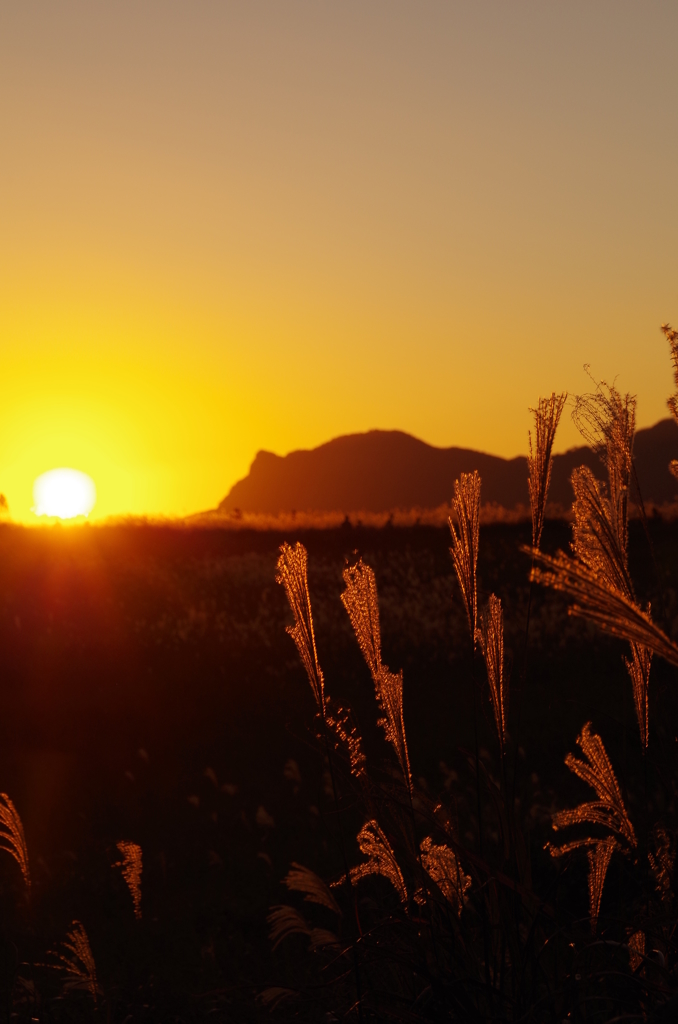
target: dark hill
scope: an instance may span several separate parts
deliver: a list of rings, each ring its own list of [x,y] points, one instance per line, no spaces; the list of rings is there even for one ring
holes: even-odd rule
[[[401,431],[376,431],[339,437],[312,450],[299,450],[282,457],[262,450],[256,455],[247,477],[236,483],[218,508],[221,513],[240,511],[273,514],[295,510],[307,512],[385,512],[395,509],[432,509],[450,501],[454,481],[461,473],[477,469],[482,476],[482,500],[508,508],[528,504],[527,460],[523,456],[508,460],[465,448],[435,448]],[[647,429],[637,431],[635,446],[636,469],[644,501],[660,504],[678,498],[678,482],[667,472],[670,459],[678,457],[678,426],[668,418]],[[578,447],[555,457],[549,501],[568,507],[573,499],[569,476],[574,468],[585,463],[600,477],[604,472],[598,459],[588,447]]]

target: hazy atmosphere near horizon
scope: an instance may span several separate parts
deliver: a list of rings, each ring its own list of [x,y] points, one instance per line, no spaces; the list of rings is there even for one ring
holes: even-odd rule
[[[673,3],[591,3],[307,2],[100,3],[23,1],[0,4],[0,379],[0,483],[14,518],[31,521],[33,479],[55,466],[71,466],[92,476],[98,489],[94,516],[124,513],[181,515],[215,506],[262,448],[282,454],[367,428],[403,429],[436,446],[461,445],[507,456],[525,452],[530,406],[553,390],[586,391],[584,368],[637,394],[639,427],[664,417],[671,375],[659,322],[678,317],[678,193],[675,187],[678,146],[677,6]],[[556,443],[561,451],[579,440],[566,416]]]

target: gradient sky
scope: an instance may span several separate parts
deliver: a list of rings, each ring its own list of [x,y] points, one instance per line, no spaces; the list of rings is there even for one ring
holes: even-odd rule
[[[662,3],[385,0],[204,0],[2,1],[0,13],[0,483],[15,517],[29,519],[33,478],[56,465],[91,473],[100,492],[96,513],[187,513],[215,506],[262,447],[281,453],[373,427],[405,429],[433,444],[476,447],[507,456],[525,452],[530,405],[553,389],[588,390],[582,365],[638,395],[640,426],[664,417],[673,379],[659,322],[678,319],[678,4]],[[559,450],[579,440],[569,420],[561,427]]]

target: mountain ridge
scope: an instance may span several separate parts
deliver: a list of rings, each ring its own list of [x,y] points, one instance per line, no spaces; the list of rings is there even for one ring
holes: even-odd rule
[[[262,450],[256,454],[247,476],[235,483],[216,509],[220,514],[257,513],[276,515],[291,512],[334,512],[351,513],[436,508],[451,501],[454,481],[461,472],[479,471],[482,478],[482,501],[511,509],[529,504],[526,455],[508,459],[465,448],[432,446],[402,431],[371,431],[340,436],[312,449],[303,449],[281,456]],[[670,459],[678,457],[678,425],[670,418],[635,433],[634,456],[639,486],[644,502],[661,505],[678,499],[678,483],[667,470]],[[555,455],[548,502],[569,507],[573,498],[569,475],[576,466],[587,465],[599,479],[604,479],[604,468],[598,456],[586,445]]]

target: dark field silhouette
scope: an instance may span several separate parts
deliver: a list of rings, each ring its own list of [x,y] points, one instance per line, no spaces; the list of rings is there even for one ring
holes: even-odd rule
[[[473,734],[468,627],[449,552],[449,531],[425,527],[310,531],[304,535],[146,526],[29,530],[0,526],[0,636],[2,692],[0,787],[14,802],[24,824],[32,878],[29,901],[15,860],[0,854],[1,959],[0,1012],[20,1020],[87,1020],[94,1011],[86,991],[62,992],[62,975],[45,965],[76,919],[86,930],[97,969],[100,1014],[112,1020],[269,1020],[257,993],[306,978],[304,945],[294,938],[271,952],[266,915],[287,895],[280,883],[294,861],[331,881],[342,873],[333,801],[315,729],[313,696],[286,627],[291,620],[284,592],[274,581],[279,545],[301,539],[307,548],[317,644],[328,688],[354,709],[369,765],[388,765],[390,751],[376,722],[375,692],[340,599],[343,569],[357,551],[374,570],[379,592],[384,663],[404,673],[404,713],[414,785],[435,798],[474,807],[467,760]],[[527,685],[518,740],[516,797],[525,808],[533,876],[547,884],[555,869],[543,846],[551,836],[551,812],[581,798],[581,785],[562,764],[586,721],[603,734],[631,815],[642,812],[642,767],[631,690],[622,660],[624,643],[596,634],[588,623],[568,617],[564,598],[538,587],[533,596]],[[496,593],[503,602],[505,654],[512,709],[519,697],[530,562],[519,546],[531,543],[531,524],[482,526],[478,572],[480,594]],[[678,527],[655,516],[648,524],[655,558],[639,522],[631,522],[630,565],[640,600],[651,600],[654,617],[669,636],[677,636]],[[656,658],[651,688],[653,742],[661,757],[675,745],[675,671]],[[137,843],[144,853],[140,921],[121,871],[119,842]],[[496,771],[493,707],[485,699],[479,720],[481,757]],[[585,870],[574,865],[563,883],[575,915],[587,916]],[[567,548],[571,528],[561,521],[546,521],[541,549]],[[612,912],[624,874],[612,861],[600,915]],[[363,823],[348,810],[351,864],[360,859],[354,838]],[[674,806],[656,806],[673,828]],[[496,841],[489,809],[486,842]],[[648,802],[660,800],[651,775]]]

